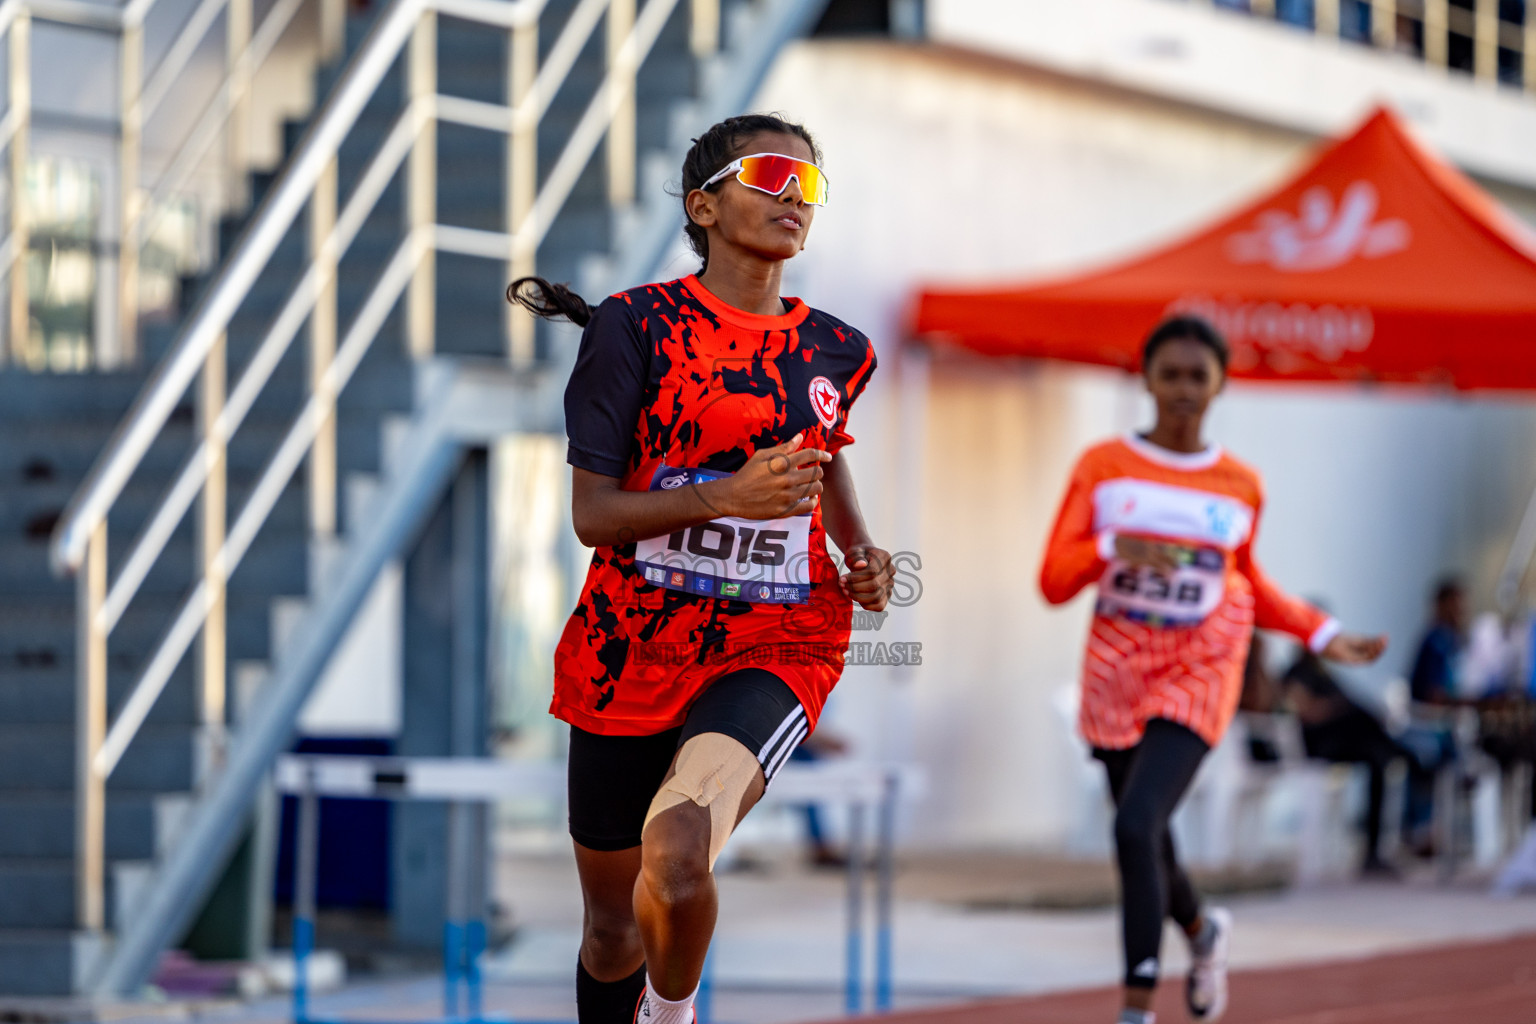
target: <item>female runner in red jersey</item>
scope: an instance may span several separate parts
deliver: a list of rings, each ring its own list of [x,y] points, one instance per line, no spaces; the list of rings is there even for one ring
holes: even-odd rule
[[[1335,620],[1282,592],[1254,562],[1253,544],[1264,499],[1258,472],[1201,439],[1205,412],[1226,381],[1227,347],[1215,329],[1198,318],[1178,317],[1159,324],[1145,343],[1142,359],[1145,383],[1157,406],[1153,430],[1098,445],[1083,455],[1074,470],[1041,567],[1041,588],[1048,602],[1061,604],[1096,582],[1098,598],[1083,668],[1080,729],[1107,773],[1116,809],[1115,834],[1121,884],[1125,963],[1123,1024],[1150,1024],[1164,916],[1171,916],[1189,936],[1193,964],[1186,984],[1186,1006],[1195,1020],[1218,1021],[1227,1006],[1226,960],[1231,920],[1219,907],[1206,912],[1177,860],[1167,823],[1205,755],[1222,738],[1237,707],[1253,627],[1286,631],[1327,658],[1347,664],[1367,664],[1381,655],[1386,639],[1343,633]]]
[[[891,585],[890,557],[870,540],[840,448],[854,440],[846,431],[848,411],[875,371],[875,352],[864,334],[779,292],[784,262],[800,252],[827,187],[815,142],[802,126],[754,114],[726,120],[697,138],[682,167],[685,231],[705,266],[694,276],[622,292],[592,309],[567,289],[538,279],[514,281],[508,296],[542,316],[564,316],[586,327],[565,399],[575,532],[595,550],[583,592],[557,647],[552,713],[571,725],[568,806],[586,914],[576,974],[580,1024],[688,1024],[718,908],[712,866],[725,839],[812,728],[843,667],[853,600],[871,611],[885,608]],[[826,551],[829,535],[847,558],[842,576]]]

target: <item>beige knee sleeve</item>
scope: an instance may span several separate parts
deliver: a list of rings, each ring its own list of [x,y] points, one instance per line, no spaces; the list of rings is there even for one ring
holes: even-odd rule
[[[760,764],[750,750],[738,741],[719,733],[702,733],[685,742],[677,756],[675,773],[662,787],[651,803],[644,824],[646,828],[659,813],[689,801],[710,811],[709,865],[711,870],[735,826],[743,799],[760,769]]]

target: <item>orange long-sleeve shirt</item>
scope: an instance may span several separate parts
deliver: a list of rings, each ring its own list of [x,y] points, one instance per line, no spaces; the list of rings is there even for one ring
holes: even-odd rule
[[[1098,600],[1084,660],[1079,728],[1092,747],[1121,750],[1138,744],[1148,720],[1162,717],[1188,727],[1214,747],[1226,730],[1237,707],[1252,627],[1284,631],[1320,651],[1339,630],[1336,620],[1285,593],[1259,568],[1252,551],[1263,502],[1259,473],[1216,447],[1195,454],[1172,453],[1133,436],[1096,445],[1081,457],[1072,474],[1042,564],[1040,584],[1045,598],[1053,604],[1065,603],[1091,584],[1098,583]],[[1123,534],[1175,543],[1184,549],[1182,566],[1171,575],[1129,565],[1114,556],[1115,538]]]

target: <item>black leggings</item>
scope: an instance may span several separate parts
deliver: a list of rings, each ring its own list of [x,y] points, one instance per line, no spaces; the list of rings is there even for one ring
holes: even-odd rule
[[[1150,720],[1140,744],[1127,750],[1094,750],[1094,756],[1104,764],[1117,810],[1114,829],[1122,893],[1122,932],[1126,965],[1125,983],[1128,987],[1155,988],[1159,973],[1159,952],[1164,918],[1170,916],[1185,929],[1200,918],[1200,902],[1176,855],[1168,821],[1188,788],[1209,746],[1191,730],[1166,720]]]

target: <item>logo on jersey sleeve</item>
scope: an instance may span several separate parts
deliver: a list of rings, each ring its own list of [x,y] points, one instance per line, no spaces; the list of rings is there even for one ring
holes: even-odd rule
[[[808,389],[809,399],[819,421],[828,429],[833,427],[837,418],[840,396],[835,385],[826,376],[818,376],[811,381]]]

